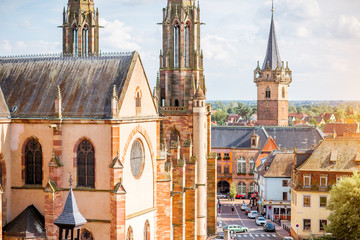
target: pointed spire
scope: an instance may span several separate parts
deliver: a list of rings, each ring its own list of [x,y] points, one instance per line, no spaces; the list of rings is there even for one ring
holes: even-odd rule
[[[268,61],[269,63],[269,67],[270,65],[271,69],[275,69],[277,66],[276,67],[277,62],[281,62],[280,53],[279,55],[279,50],[276,38],[274,21],[273,16],[274,8],[272,3],[272,14],[270,27],[270,31],[268,41],[266,54],[263,65],[262,69],[263,71],[266,67]]]

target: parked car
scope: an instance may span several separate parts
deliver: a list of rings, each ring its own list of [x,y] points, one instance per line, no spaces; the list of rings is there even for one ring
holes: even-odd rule
[[[225,233],[222,232],[218,233],[218,234],[215,239],[215,240],[219,240],[224,239],[224,234]]]
[[[224,230],[227,229],[229,229],[227,230],[231,233],[237,233],[248,232],[248,228],[238,225],[228,225],[223,228]]]
[[[248,213],[248,218],[255,219],[257,217],[258,213],[257,211],[252,211]]]
[[[237,193],[235,197],[237,199],[245,199],[245,195]]]
[[[248,208],[245,209],[245,213],[247,216],[248,213],[252,211],[252,209]]]
[[[294,238],[290,237],[284,237],[280,240],[294,240]]]
[[[275,225],[272,223],[268,223],[264,224],[263,230],[266,232],[270,231],[275,232]]]
[[[257,226],[258,225],[259,227],[259,225],[263,225],[266,224],[266,219],[265,218],[260,216],[261,217],[257,217],[255,222]]]
[[[241,206],[241,210],[244,211],[248,208],[248,204],[242,204]]]
[[[226,199],[227,197],[227,195],[220,193],[218,193],[217,196],[218,199]]]

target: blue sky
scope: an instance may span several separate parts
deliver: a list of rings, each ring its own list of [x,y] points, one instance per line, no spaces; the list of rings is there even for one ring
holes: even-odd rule
[[[289,89],[290,100],[360,100],[360,75],[358,71],[360,64],[360,0],[274,0],[275,8],[275,23],[281,59],[288,62],[293,72],[293,82]],[[271,0],[200,0],[201,20],[207,24],[202,26],[202,48],[205,56],[204,60],[208,99],[213,100],[256,100],[256,87],[253,81],[253,71],[258,60],[263,64],[271,17]],[[159,64],[158,57],[161,46],[161,27],[156,24],[162,20],[162,8],[166,6],[167,0],[94,0],[100,12],[101,24],[106,27],[100,31],[100,47],[103,52],[116,52],[136,50],[140,53],[150,85],[154,85]],[[68,0],[0,0],[0,56],[61,52],[62,30],[56,27],[62,24],[62,11]]]

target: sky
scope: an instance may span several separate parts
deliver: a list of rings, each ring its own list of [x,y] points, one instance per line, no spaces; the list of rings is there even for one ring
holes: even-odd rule
[[[289,89],[289,100],[360,100],[360,0],[274,0],[274,14],[275,26],[281,59],[289,62],[289,66],[293,73],[293,81]],[[201,47],[204,53],[204,67],[209,100],[256,100],[256,86],[253,80],[254,70],[258,61],[263,62],[269,33],[271,16],[271,0],[200,0],[202,28],[201,33]],[[167,0],[94,0],[99,10],[101,25],[106,28],[100,30],[100,48],[102,52],[119,52],[135,50],[139,52],[151,87],[155,85],[157,72],[159,68],[159,56],[162,40],[161,26],[156,24],[162,21],[162,10],[167,4]],[[0,0],[0,56],[51,53],[60,53],[62,49],[62,30],[56,26],[62,25],[62,8],[67,5],[67,0]]]

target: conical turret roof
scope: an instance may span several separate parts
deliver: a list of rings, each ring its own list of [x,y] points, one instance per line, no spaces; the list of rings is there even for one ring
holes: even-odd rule
[[[276,38],[274,21],[273,16],[273,12],[272,14],[270,28],[269,38],[268,41],[266,54],[265,59],[263,63],[262,70],[264,70],[267,66],[268,63],[272,70],[276,69],[278,62],[280,65],[281,61],[280,54],[279,55],[279,50]]]

